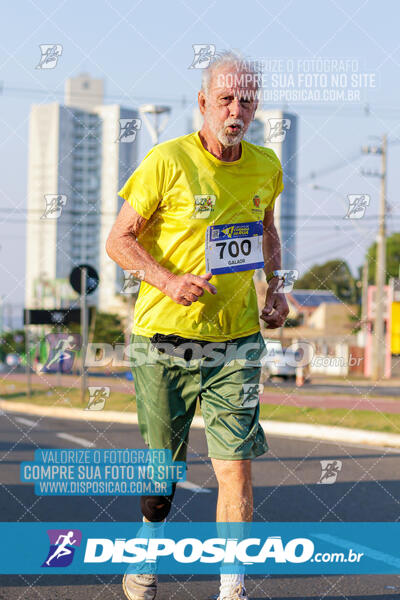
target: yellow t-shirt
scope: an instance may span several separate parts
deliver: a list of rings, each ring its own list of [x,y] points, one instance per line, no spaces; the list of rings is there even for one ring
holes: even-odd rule
[[[175,274],[190,273],[203,276],[206,272],[205,253],[205,241],[207,226],[253,222],[262,220],[266,209],[272,209],[276,198],[283,189],[281,164],[273,150],[243,141],[241,157],[234,162],[223,162],[203,148],[198,131],[163,143],[154,147],[130,177],[119,193],[147,222],[137,241],[163,266]],[[146,282],[142,282],[135,308],[133,333],[149,337],[156,333],[175,334],[188,338],[221,341],[245,336],[259,331],[258,307],[253,278],[254,270],[214,275],[210,281],[218,290],[216,296],[207,292],[189,307],[180,305]]]

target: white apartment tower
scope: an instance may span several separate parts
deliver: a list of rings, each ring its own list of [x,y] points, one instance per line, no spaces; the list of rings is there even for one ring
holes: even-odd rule
[[[280,236],[282,248],[282,269],[296,269],[296,209],[297,202],[296,193],[297,171],[297,115],[278,109],[269,109],[267,110],[258,110],[245,136],[246,140],[254,144],[268,147],[274,150],[281,162],[284,173],[284,182],[285,188],[276,203],[274,212],[276,225]],[[201,129],[203,120],[200,112],[197,107],[193,113],[192,129],[197,130]]]
[[[138,119],[138,111],[119,106],[103,104],[104,92],[102,80],[83,75],[66,80],[65,88],[65,104],[54,103],[32,106],[29,133],[27,251],[26,272],[26,307],[55,307],[55,298],[43,298],[43,287],[50,285],[61,291],[59,301],[74,296],[65,280],[74,266],[84,263],[94,266],[100,274],[100,285],[91,298],[101,311],[112,312],[122,307],[118,293],[121,289],[122,271],[105,253],[105,244],[107,236],[123,201],[118,196],[118,191],[135,168],[137,159],[137,139],[128,143],[120,142],[120,119]],[[46,210],[46,196],[62,196],[61,214],[56,218]]]

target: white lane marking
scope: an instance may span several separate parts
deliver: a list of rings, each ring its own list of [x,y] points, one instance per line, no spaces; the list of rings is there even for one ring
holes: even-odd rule
[[[199,486],[189,481],[181,481],[177,483],[177,487],[183,488],[194,492],[201,493],[211,493],[210,489]]]
[[[56,435],[61,438],[72,442],[87,448],[93,447],[94,443],[87,440],[83,438],[78,437],[65,433],[57,433]]]
[[[15,420],[16,421],[22,424],[33,427],[37,425],[37,422],[27,419],[20,417],[16,417]]]

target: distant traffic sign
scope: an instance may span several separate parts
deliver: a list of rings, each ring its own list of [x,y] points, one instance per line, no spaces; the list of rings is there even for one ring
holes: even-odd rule
[[[96,289],[99,283],[99,276],[95,268],[91,266],[86,264],[82,264],[74,268],[71,272],[69,279],[71,285],[74,290],[79,294],[81,294],[81,273],[83,268],[86,268],[87,274],[86,295],[92,294]]]

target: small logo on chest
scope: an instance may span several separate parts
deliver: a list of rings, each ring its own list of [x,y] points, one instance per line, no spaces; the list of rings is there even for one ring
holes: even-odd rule
[[[204,194],[200,195],[194,195],[194,210],[192,218],[199,219],[204,219],[209,217],[214,210],[216,201],[216,196],[211,194]]]
[[[261,200],[259,194],[258,196],[257,194],[253,196],[253,205],[252,212],[255,213],[259,214],[263,211],[262,210],[260,207]]]

